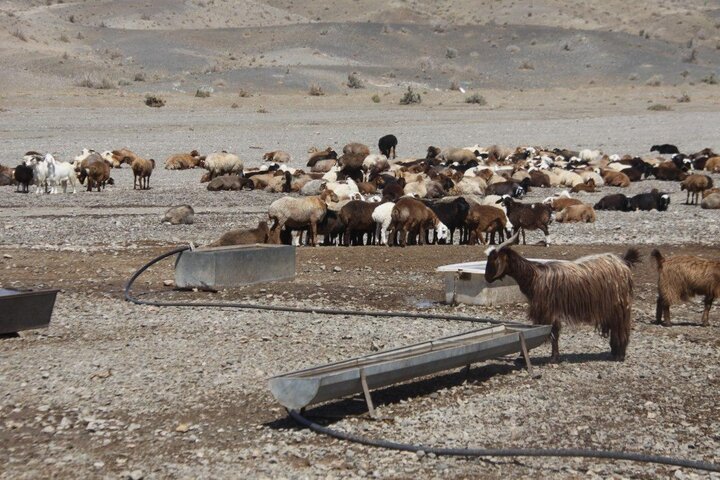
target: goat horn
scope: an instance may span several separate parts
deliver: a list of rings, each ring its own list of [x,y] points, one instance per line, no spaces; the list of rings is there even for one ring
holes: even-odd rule
[[[501,244],[496,246],[492,246],[486,249],[484,252],[488,257],[493,250],[498,251],[503,248],[507,246],[512,245],[516,241],[519,236],[520,232],[519,228],[518,231],[511,237]]]

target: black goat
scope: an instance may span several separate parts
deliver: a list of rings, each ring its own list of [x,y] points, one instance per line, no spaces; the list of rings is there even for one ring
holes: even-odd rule
[[[396,148],[398,141],[394,135],[390,134],[391,135],[386,135],[380,138],[378,143],[379,151],[389,159],[392,152],[392,159],[396,158]]]
[[[29,186],[33,179],[33,168],[22,163],[15,168],[14,173],[14,177],[18,184],[17,185],[16,191],[22,191],[22,193],[29,193]]]
[[[609,195],[602,198],[594,205],[594,210],[626,211],[630,211],[629,204],[629,199],[623,194],[619,193]]]
[[[549,235],[548,226],[552,221],[552,207],[541,203],[525,204],[514,201],[510,196],[505,196],[495,203],[502,204],[506,207],[508,221],[513,225],[513,233],[522,232],[523,244],[526,244],[525,235],[525,230],[534,230],[539,229],[544,233],[546,246],[549,244],[548,237]]]
[[[637,210],[650,211],[648,210],[666,211],[670,203],[670,196],[667,194],[661,193],[656,189],[652,189],[652,192],[639,194],[629,199],[629,209],[632,211]]]
[[[448,243],[453,245],[454,233],[455,229],[460,229],[460,235],[462,240],[465,221],[470,209],[468,202],[462,197],[458,197],[451,202],[424,202],[437,216],[443,224],[448,227],[450,234]]]
[[[680,153],[676,145],[669,144],[663,144],[659,145],[653,145],[650,150],[651,152],[656,151],[660,154],[675,154]]]
[[[488,186],[485,193],[488,195],[492,194],[501,196],[508,195],[514,198],[520,198],[524,196],[527,191],[528,193],[531,183],[531,179],[527,177],[518,183],[513,181],[500,182]]]

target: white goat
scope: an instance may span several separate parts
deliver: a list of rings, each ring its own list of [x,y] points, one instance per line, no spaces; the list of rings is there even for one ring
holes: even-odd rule
[[[45,157],[44,161],[46,162],[48,171],[48,182],[50,186],[50,194],[57,194],[57,186],[62,183],[63,187],[63,193],[67,193],[67,186],[69,182],[73,189],[73,194],[77,193],[76,185],[77,179],[73,165],[68,162],[58,162],[49,152]]]
[[[388,202],[380,205],[373,210],[372,214],[372,218],[376,225],[376,238],[380,239],[380,245],[387,245],[387,232],[392,220],[391,215],[395,202]]]
[[[25,159],[25,164],[33,169],[33,178],[36,188],[35,193],[39,194],[46,190],[48,175],[48,164],[42,156],[37,155],[33,155]]]

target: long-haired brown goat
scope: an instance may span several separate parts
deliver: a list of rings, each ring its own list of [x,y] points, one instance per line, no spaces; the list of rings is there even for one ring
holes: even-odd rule
[[[632,247],[621,257],[614,254],[602,254],[583,257],[574,261],[556,261],[545,263],[538,263],[527,260],[508,246],[515,242],[519,232],[497,248],[489,248],[485,277],[489,283],[508,275],[516,280],[522,292],[529,300],[529,318],[534,324],[551,325],[552,361],[559,362],[559,348],[558,343],[562,322],[592,324],[604,336],[610,336],[611,355],[618,361],[624,360],[631,329],[631,309],[633,290],[631,267],[640,260],[639,252]]]
[[[696,295],[704,295],[704,309],[702,317],[703,326],[709,326],[709,312],[714,299],[720,295],[720,261],[707,260],[696,256],[680,255],[666,258],[655,248],[651,253],[656,262],[659,275],[658,284],[658,294],[656,314],[656,323],[671,326],[669,306],[687,301]]]

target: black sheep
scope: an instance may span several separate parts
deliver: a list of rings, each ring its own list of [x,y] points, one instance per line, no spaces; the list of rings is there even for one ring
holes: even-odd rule
[[[465,225],[466,218],[470,209],[468,202],[463,197],[459,197],[450,202],[425,202],[428,207],[435,213],[442,223],[448,227],[450,234],[448,243],[452,244],[455,229],[460,229],[462,238],[462,231]]]
[[[391,135],[386,135],[380,138],[378,143],[379,151],[389,159],[392,152],[392,159],[396,158],[396,148],[398,141],[394,135],[390,134]]]
[[[657,189],[653,189],[651,192],[639,194],[629,199],[629,209],[633,211],[638,210],[648,211],[653,210],[662,211],[666,211],[670,202],[670,198],[668,194],[660,193]]]
[[[22,193],[29,193],[29,186],[33,179],[33,169],[21,162],[15,169],[14,174],[14,178],[18,183],[16,191],[22,191]],[[22,187],[22,190],[19,188]]]
[[[662,144],[660,145],[653,145],[650,150],[651,152],[656,151],[660,154],[675,154],[680,153],[678,149],[675,145],[669,144]]]
[[[609,195],[602,198],[594,205],[594,210],[626,211],[630,211],[629,204],[629,199],[623,194],[619,193]]]

